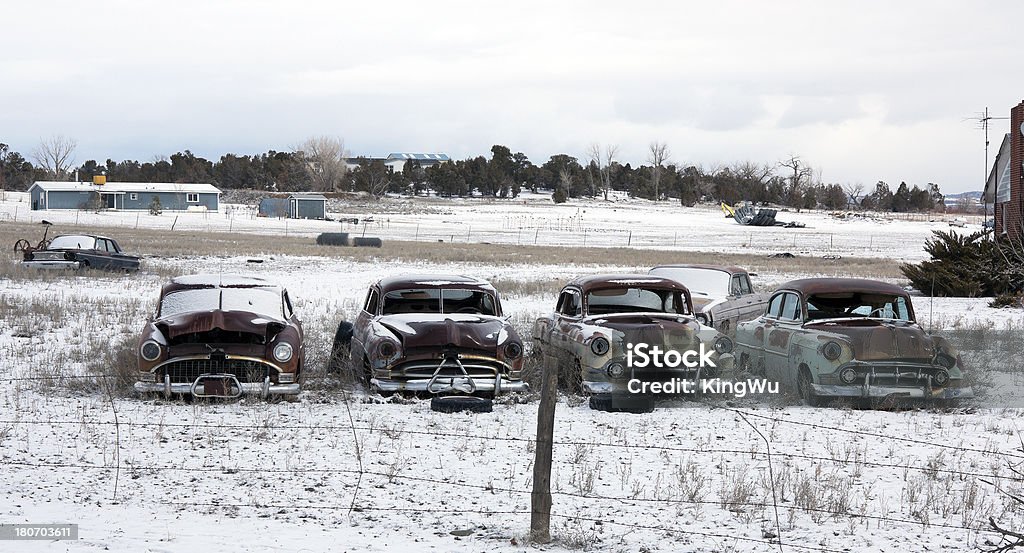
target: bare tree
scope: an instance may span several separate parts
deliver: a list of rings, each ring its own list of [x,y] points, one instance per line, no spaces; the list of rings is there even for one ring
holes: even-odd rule
[[[69,174],[69,170],[74,160],[74,152],[78,142],[71,138],[60,135],[55,135],[47,139],[41,139],[39,144],[32,154],[34,159],[40,167],[44,169],[50,177],[56,180],[65,180]]]
[[[618,146],[609,144],[602,149],[601,145],[597,143],[592,143],[588,149],[588,157],[598,165],[601,176],[604,199],[608,201],[608,197],[611,187],[611,170],[618,152]]]
[[[663,142],[656,141],[649,144],[649,156],[648,160],[652,165],[651,177],[653,188],[655,201],[660,201],[660,192],[659,188],[662,168],[664,164],[668,161],[670,154],[667,144]]]
[[[846,184],[842,186],[849,199],[849,202],[855,205],[859,205],[860,199],[864,189],[864,185],[861,183],[854,184]]]
[[[347,170],[345,159],[347,154],[342,139],[325,135],[308,139],[294,150],[303,158],[305,172],[311,181],[313,190],[329,192],[339,190]]]
[[[799,156],[791,155],[788,159],[779,162],[780,166],[788,168],[793,172],[790,178],[790,184],[787,194],[786,203],[800,210],[804,188],[809,185],[814,175],[814,170],[809,166],[803,163]]]

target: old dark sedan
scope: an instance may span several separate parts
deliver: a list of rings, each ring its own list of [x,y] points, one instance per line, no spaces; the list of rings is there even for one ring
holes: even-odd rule
[[[22,266],[39,269],[86,269],[90,268],[106,270],[131,272],[139,270],[141,258],[123,253],[117,242],[109,237],[85,234],[55,236],[43,249],[24,249]]]
[[[660,265],[650,270],[650,274],[673,279],[685,285],[690,291],[696,317],[703,324],[714,327],[726,334],[733,335],[738,323],[753,319],[763,314],[769,295],[756,292],[751,285],[750,274],[741,267],[694,264]]]
[[[521,377],[523,362],[523,342],[504,315],[498,293],[488,282],[470,277],[446,275],[388,277],[371,285],[354,324],[343,322],[336,337],[334,351],[349,351],[351,366],[356,368],[372,389],[384,392],[411,392],[473,394],[488,395],[528,389]]]
[[[917,323],[909,294],[898,286],[866,279],[834,278],[791,280],[771,295],[766,312],[759,318],[739,325],[736,334],[737,351],[741,367],[753,373],[764,373],[795,391],[809,404],[814,405],[836,398],[891,399],[953,399],[973,397],[972,388],[966,383],[961,356],[944,338],[929,334]]]
[[[304,362],[303,329],[285,289],[264,279],[235,275],[193,275],[175,278],[161,289],[156,315],[143,328],[138,347],[139,379],[134,388],[141,393],[188,394],[193,396],[229,398],[249,394],[262,396],[296,396],[300,390],[299,380]]]

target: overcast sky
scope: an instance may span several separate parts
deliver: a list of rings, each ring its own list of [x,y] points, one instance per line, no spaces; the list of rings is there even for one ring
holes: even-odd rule
[[[381,156],[391,152],[444,152],[458,158],[489,154],[491,144],[504,144],[541,165],[551,154],[566,153],[583,159],[590,143],[618,144],[621,162],[644,163],[650,141],[667,142],[674,163],[712,166],[742,161],[775,162],[794,153],[819,170],[826,183],[939,183],[945,193],[981,189],[985,171],[983,134],[970,119],[988,106],[994,116],[1007,117],[1010,107],[1024,100],[1024,2],[793,2],[374,2],[218,1],[104,2],[18,0],[4,5],[0,52],[0,140],[28,157],[41,138],[60,133],[78,139],[77,159],[150,159],[186,149],[215,160],[222,154],[287,150],[312,135],[338,135],[353,155]],[[993,153],[1009,122],[993,121]]]

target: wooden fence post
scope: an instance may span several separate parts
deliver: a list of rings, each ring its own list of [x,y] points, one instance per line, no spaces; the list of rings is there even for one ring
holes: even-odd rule
[[[554,419],[556,403],[558,366],[549,367],[546,362],[542,362],[544,374],[539,405],[532,492],[531,497],[531,530],[530,539],[537,543],[547,543],[551,541],[550,530],[550,517],[552,505],[552,499],[550,491]]]

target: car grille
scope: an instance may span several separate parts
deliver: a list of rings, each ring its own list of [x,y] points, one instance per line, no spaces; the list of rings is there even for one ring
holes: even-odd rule
[[[200,359],[196,360],[187,360],[173,361],[163,366],[158,375],[158,380],[162,382],[164,373],[170,375],[171,383],[192,383],[200,376],[206,374],[230,374],[234,376],[242,383],[262,383],[270,373],[270,367],[262,363],[248,360],[230,359]]]
[[[426,361],[417,361],[401,364],[391,369],[391,378],[406,378],[415,379],[432,377],[441,361],[441,359]],[[496,361],[470,359],[462,359],[462,365],[468,375],[475,378],[494,378],[497,374],[507,372],[503,365]],[[441,376],[461,376],[464,374],[453,361],[449,361],[438,373]]]

